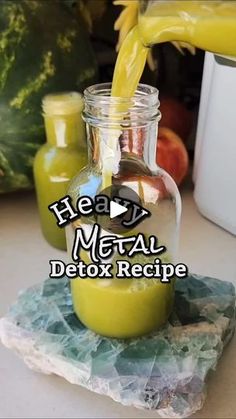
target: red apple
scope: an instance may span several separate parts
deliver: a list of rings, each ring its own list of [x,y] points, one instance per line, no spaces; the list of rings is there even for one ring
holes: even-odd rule
[[[169,173],[175,181],[178,186],[187,174],[188,170],[189,163],[188,154],[184,144],[180,137],[174,132],[170,129],[165,127],[160,127],[158,134],[157,149],[156,160],[158,165]]]
[[[171,129],[178,134],[185,143],[191,132],[193,121],[193,116],[191,112],[180,102],[173,98],[169,97],[162,97],[160,101],[160,110],[162,114],[162,117],[159,124],[160,127],[166,127]]]

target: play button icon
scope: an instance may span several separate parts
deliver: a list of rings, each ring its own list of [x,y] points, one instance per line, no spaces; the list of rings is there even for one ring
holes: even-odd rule
[[[128,208],[124,207],[124,206],[119,204],[114,201],[110,201],[110,219],[112,219],[125,213],[128,211]]]
[[[126,234],[130,231],[135,231],[136,226],[143,221],[147,217],[151,215],[149,211],[143,207],[139,195],[131,188],[121,184],[117,185],[113,185],[101,191],[96,197],[97,202],[103,201],[106,196],[109,203],[108,207],[108,211],[102,214],[95,215],[96,222],[101,226],[103,230],[122,235]]]

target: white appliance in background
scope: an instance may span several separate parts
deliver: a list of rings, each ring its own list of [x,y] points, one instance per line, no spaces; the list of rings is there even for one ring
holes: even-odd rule
[[[195,201],[200,212],[206,217],[230,232],[236,236],[236,62],[222,57],[215,56],[210,53],[206,53],[203,77],[200,107],[196,142],[193,180],[195,184],[194,195]]]

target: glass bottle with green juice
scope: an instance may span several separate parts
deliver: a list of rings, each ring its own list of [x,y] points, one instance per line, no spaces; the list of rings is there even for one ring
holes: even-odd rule
[[[158,90],[150,86],[139,85],[134,96],[129,98],[111,96],[111,84],[106,83],[88,87],[84,92],[85,106],[83,114],[87,125],[89,160],[88,165],[74,177],[69,186],[68,193],[75,209],[78,198],[85,196],[93,198],[108,188],[120,188],[127,187],[137,194],[141,204],[152,215],[128,232],[128,236],[137,236],[140,232],[147,238],[154,234],[158,239],[159,245],[164,245],[167,251],[160,257],[163,263],[174,263],[177,248],[181,210],[181,198],[176,185],[172,178],[156,164],[156,149],[158,122],[160,119]],[[102,260],[103,263],[113,263],[113,278],[76,278],[71,280],[71,287],[74,310],[83,324],[97,333],[105,336],[119,338],[129,338],[144,335],[157,329],[166,322],[172,310],[174,298],[174,280],[170,283],[163,283],[157,278],[142,278],[124,277],[119,280],[116,276],[116,260],[127,260],[132,264],[138,263],[142,266],[155,261],[156,255],[135,254],[132,258],[118,254],[116,248],[111,259]],[[95,217],[82,216],[66,226],[67,234],[68,254],[71,259],[77,228],[82,229],[87,240],[95,222]],[[81,249],[79,256],[86,265],[92,263],[90,251]],[[115,235],[114,230],[106,229],[103,224],[101,233],[103,237]],[[125,233],[116,235],[122,237]]]
[[[47,142],[40,148],[36,155],[34,163],[34,174],[39,212],[42,231],[45,238],[52,246],[62,250],[66,250],[66,244],[65,231],[57,226],[55,218],[48,208],[50,204],[66,195],[69,181],[76,173],[86,165],[87,161],[87,154],[85,128],[81,115],[83,108],[83,99],[82,95],[76,92],[51,94],[44,97],[42,104],[46,133]]]

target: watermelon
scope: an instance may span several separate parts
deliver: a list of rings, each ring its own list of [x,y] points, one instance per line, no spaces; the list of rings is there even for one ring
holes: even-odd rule
[[[0,193],[21,189],[33,188],[32,166],[35,153],[45,140],[43,121],[41,114],[41,102],[44,95],[52,92],[74,90],[81,91],[90,84],[96,81],[97,73],[97,66],[84,21],[77,11],[76,16],[64,1],[54,0],[49,1],[41,0],[0,0],[0,7]]]

